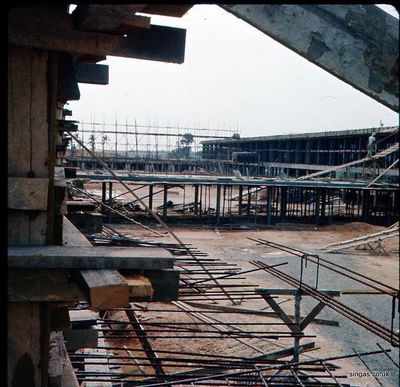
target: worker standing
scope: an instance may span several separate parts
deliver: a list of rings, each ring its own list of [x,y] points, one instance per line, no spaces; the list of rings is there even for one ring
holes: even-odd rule
[[[370,158],[376,153],[377,146],[376,143],[375,133],[374,131],[368,139],[367,152],[367,157]]]

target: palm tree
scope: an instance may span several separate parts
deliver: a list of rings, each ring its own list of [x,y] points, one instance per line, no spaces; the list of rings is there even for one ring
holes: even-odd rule
[[[92,153],[94,154],[95,148],[95,136],[92,134],[89,138],[89,143],[91,146]]]
[[[94,155],[95,149],[95,137],[93,133],[89,138],[89,143],[91,147],[92,154]],[[95,166],[95,162],[93,159],[92,164],[92,165],[93,170]]]
[[[104,146],[108,140],[108,139],[107,135],[103,135],[105,136],[102,136],[101,142],[102,146],[102,157],[104,160]]]

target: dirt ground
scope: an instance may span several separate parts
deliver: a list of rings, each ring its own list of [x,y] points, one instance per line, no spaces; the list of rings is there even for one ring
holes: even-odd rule
[[[249,261],[255,259],[271,264],[283,262],[289,262],[281,270],[298,278],[299,272],[299,259],[265,246],[259,246],[248,238],[260,238],[311,252],[316,251],[321,247],[328,244],[383,230],[385,228],[362,223],[354,223],[301,230],[301,225],[264,230],[228,231],[193,228],[174,228],[174,230],[185,243],[189,243],[208,254],[210,258],[219,258],[226,262],[233,263],[244,270],[253,269]],[[308,335],[316,335],[316,338],[304,338],[302,342],[314,341],[318,349],[301,355],[300,360],[316,357],[320,358],[378,350],[376,343],[380,343],[383,347],[392,349],[391,356],[398,362],[398,351],[388,343],[326,307],[317,318],[339,321],[339,327],[310,324],[304,332]],[[244,339],[238,340],[226,338],[217,339],[183,338],[184,334],[180,334],[180,339],[173,338],[151,339],[153,347],[156,351],[164,350],[240,356],[253,356],[293,346],[293,339],[268,340],[264,339]],[[384,240],[384,246],[389,255],[377,255],[373,252],[357,250],[343,252],[339,254],[319,254],[325,258],[396,288],[399,280],[398,238]],[[390,328],[391,299],[387,296],[379,295],[341,295],[340,301]],[[348,376],[340,381],[359,386],[379,386],[378,382],[370,375],[368,370],[356,356],[345,360],[337,360],[333,362],[341,368],[334,373]],[[398,386],[398,369],[382,354],[362,357],[372,371],[379,373],[379,383],[384,386]],[[326,270],[320,270],[320,289],[367,289],[365,286]],[[165,322],[193,322],[200,321],[184,313],[147,312],[144,310],[138,312],[142,321]],[[289,288],[290,286],[267,273],[259,272],[246,274],[246,280],[240,280],[241,283],[256,285],[267,288]],[[211,314],[206,315],[228,322],[276,322],[281,321],[269,317],[239,314]],[[113,227],[124,234],[151,240],[175,242],[171,237],[156,237],[148,231],[129,225],[113,225]],[[238,307],[253,309],[265,309],[267,304],[261,299],[243,301]],[[294,314],[293,300],[288,296],[280,296],[277,301],[282,303],[282,308],[288,313]],[[148,306],[153,309],[179,309],[170,303],[140,303],[141,308]],[[128,341],[110,340],[109,345],[123,344],[133,348],[141,348],[140,343],[135,338]],[[306,315],[317,302],[303,296],[301,314]],[[313,284],[316,269],[310,266],[305,269],[304,276],[306,283]],[[122,371],[138,373],[143,372],[155,373],[150,367],[123,367]],[[111,318],[127,319],[123,312],[115,312]],[[188,369],[167,366],[167,372],[183,371]],[[267,330],[276,331],[284,327],[270,325]],[[265,330],[265,325],[242,329]],[[217,301],[221,305],[233,305],[226,301]],[[126,355],[126,351],[115,351],[116,354]],[[398,330],[398,314],[395,322]]]

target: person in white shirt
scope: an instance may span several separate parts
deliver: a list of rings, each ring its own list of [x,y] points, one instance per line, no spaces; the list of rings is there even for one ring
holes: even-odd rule
[[[374,131],[368,139],[367,152],[367,157],[372,157],[376,152],[377,147],[376,144],[375,132]]]

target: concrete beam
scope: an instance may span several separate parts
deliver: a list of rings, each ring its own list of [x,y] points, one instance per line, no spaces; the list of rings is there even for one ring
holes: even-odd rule
[[[399,53],[399,24],[398,20],[374,5],[310,5],[252,4],[238,5],[223,4],[222,8],[248,23],[295,52],[394,111],[399,111],[399,81],[398,77]]]

